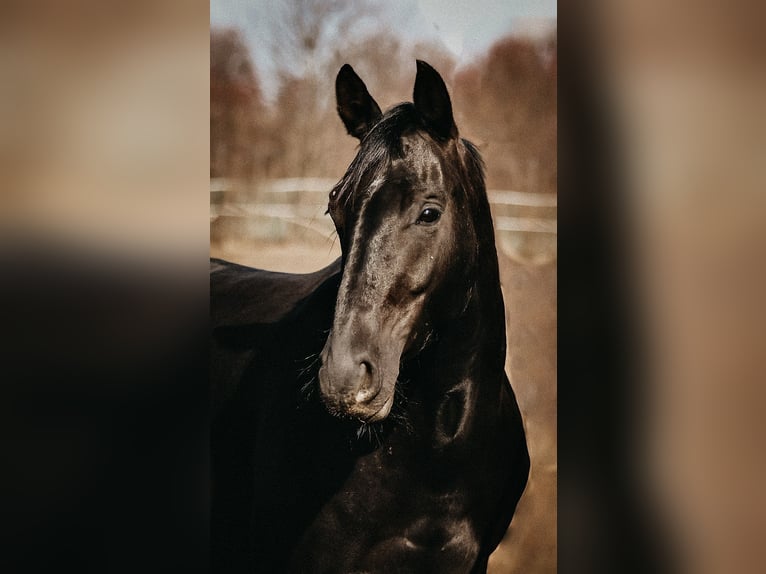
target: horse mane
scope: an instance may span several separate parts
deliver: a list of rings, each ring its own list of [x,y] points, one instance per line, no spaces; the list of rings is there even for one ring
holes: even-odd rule
[[[469,178],[470,188],[474,190],[483,190],[486,194],[485,177],[485,163],[476,146],[471,142],[464,138],[460,138],[466,152],[463,159],[466,169],[466,174]]]
[[[476,146],[466,139],[461,138],[464,151],[461,155],[462,164],[464,168],[459,175],[463,186],[473,205],[473,213],[480,223],[477,227],[478,237],[480,245],[490,241],[494,247],[494,230],[488,196],[486,191],[485,174],[485,164]]]

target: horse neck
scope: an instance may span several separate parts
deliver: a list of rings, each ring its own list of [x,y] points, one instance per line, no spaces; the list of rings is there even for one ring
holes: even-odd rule
[[[505,314],[493,231],[490,223],[488,235],[479,243],[478,256],[474,276],[470,284],[467,303],[462,313],[438,333],[436,348],[433,357],[437,364],[445,366],[443,378],[448,386],[456,379],[472,380],[488,391],[504,383],[506,346],[505,331]]]
[[[505,311],[500,281],[500,275],[493,220],[481,161],[474,157],[475,161],[470,161],[470,154],[460,156],[463,166],[463,177],[470,211],[474,214],[473,223],[477,245],[475,271],[477,299],[475,307],[469,310],[478,322],[478,332],[477,340],[483,350],[480,360],[493,372],[499,372],[503,380],[506,349],[506,330]],[[472,146],[464,141],[464,145]]]

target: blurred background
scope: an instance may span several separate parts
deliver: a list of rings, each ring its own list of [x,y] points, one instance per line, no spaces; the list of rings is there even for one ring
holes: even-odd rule
[[[605,383],[604,388],[623,386],[622,401],[606,408],[627,427],[621,467],[637,498],[635,504],[663,557],[683,572],[763,572],[766,562],[766,495],[761,485],[766,483],[765,429],[766,389],[766,164],[766,41],[760,27],[766,17],[765,3],[676,0],[672,3],[644,2],[604,3],[589,25],[581,20],[581,30],[594,30],[591,41],[582,42],[582,60],[571,70],[591,82],[587,94],[598,95],[602,124],[610,134],[587,161],[606,165],[602,204],[612,225],[614,287],[622,293],[620,314],[633,337],[626,373]],[[596,491],[595,498],[609,499]]]
[[[530,481],[506,539],[492,558],[490,572],[556,572],[556,266],[557,210],[557,35],[555,2],[528,3],[465,2],[295,0],[278,4],[257,1],[213,0],[211,4],[210,168],[211,186],[211,256],[271,270],[306,272],[321,268],[341,255],[331,219],[325,214],[329,192],[353,159],[358,142],[347,134],[335,110],[335,76],[344,62],[352,65],[383,110],[401,101],[411,101],[417,58],[427,61],[439,71],[448,84],[459,132],[478,146],[487,165],[487,184],[495,223],[507,317],[508,347],[507,367],[524,416],[532,462]]]
[[[0,572],[205,572],[207,556],[207,399],[206,342],[208,288],[209,136],[209,6],[207,0],[67,0],[8,0],[0,3],[0,370],[0,446],[4,460],[0,488]]]
[[[766,562],[766,459],[764,452],[766,326],[766,60],[764,4],[745,0],[635,0],[562,3],[560,15],[548,2],[436,2],[335,4],[324,19],[293,9],[302,3],[229,3],[194,0],[7,0],[0,5],[0,365],[0,421],[4,455],[2,571],[160,572],[205,571],[207,540],[206,385],[208,254],[271,268],[316,269],[335,256],[323,196],[354,155],[354,140],[344,134],[332,108],[333,79],[341,62],[353,64],[383,107],[410,98],[417,56],[437,66],[449,85],[461,133],[479,145],[488,165],[489,189],[498,193],[493,208],[513,228],[497,230],[508,316],[509,368],[528,426],[533,454],[532,479],[507,539],[491,564],[500,571],[550,572],[557,561],[560,572],[620,572],[761,573]],[[297,125],[312,137],[295,138],[278,124]],[[544,222],[542,232],[517,231],[530,220]],[[322,141],[319,163],[302,146]],[[550,249],[551,220],[559,245]],[[556,174],[563,192],[554,204]],[[557,409],[560,447],[555,459]],[[666,552],[652,552],[647,536]]]

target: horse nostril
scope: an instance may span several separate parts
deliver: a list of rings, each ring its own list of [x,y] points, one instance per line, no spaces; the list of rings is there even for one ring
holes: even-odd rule
[[[359,368],[359,390],[356,395],[356,403],[366,403],[373,399],[377,395],[378,390],[373,383],[373,370],[372,364],[365,360],[360,363]]]

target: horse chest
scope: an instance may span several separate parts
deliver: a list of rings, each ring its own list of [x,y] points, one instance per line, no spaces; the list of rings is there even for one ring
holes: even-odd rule
[[[424,455],[395,440],[358,460],[352,472],[339,490],[323,507],[304,535],[295,553],[295,571],[318,572],[468,572],[476,560],[480,549],[480,521],[472,514],[475,504],[463,483],[463,473],[454,472],[451,477],[436,475],[445,473],[442,465],[426,459]],[[422,458],[420,464],[413,464],[413,457]]]

